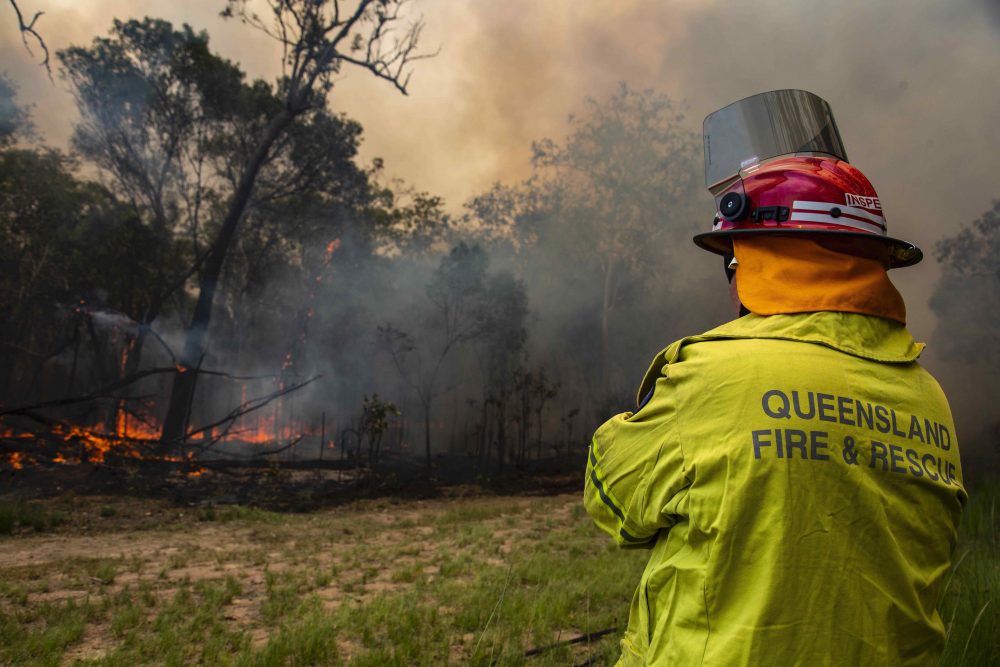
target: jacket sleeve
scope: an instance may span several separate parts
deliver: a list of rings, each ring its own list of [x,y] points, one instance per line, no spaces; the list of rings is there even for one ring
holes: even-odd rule
[[[617,415],[603,424],[594,434],[589,451],[585,487],[585,507],[598,526],[613,537],[621,547],[651,546],[659,530],[669,528],[677,521],[676,510],[690,484],[686,474],[680,435],[676,427],[676,398],[673,386],[667,378],[662,377],[655,382],[652,395],[635,413],[627,412]]]

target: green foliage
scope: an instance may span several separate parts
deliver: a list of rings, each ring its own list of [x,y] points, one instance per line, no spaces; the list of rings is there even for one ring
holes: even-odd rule
[[[30,399],[25,388],[38,371],[38,361],[49,359],[76,342],[77,350],[85,331],[95,338],[101,316],[127,323],[127,318],[141,321],[145,314],[159,302],[161,286],[157,277],[178,267],[184,256],[177,246],[157,242],[156,236],[104,187],[77,179],[73,174],[74,162],[56,151],[9,148],[0,152],[0,244],[7,250],[0,259],[0,376],[6,383],[2,391],[15,392],[19,403]],[[96,361],[111,367],[118,365],[102,355]],[[98,377],[110,369],[98,368]]]
[[[248,80],[238,65],[211,52],[208,34],[159,19],[114,20],[107,35],[59,51],[62,71],[80,111],[72,146],[86,168],[97,167],[104,186],[82,180],[75,172],[81,165],[52,150],[12,148],[14,138],[25,137],[26,115],[15,103],[13,88],[0,79],[0,241],[8,251],[0,262],[0,376],[3,393],[17,393],[17,403],[49,399],[54,385],[73,394],[129,375],[143,365],[171,365],[180,348],[148,334],[156,321],[156,336],[190,319],[197,285],[205,281],[227,306],[215,309],[214,336],[234,343],[213,351],[212,364],[234,371],[240,363],[257,370],[278,364],[304,336],[321,288],[325,302],[356,308],[345,295],[352,281],[365,282],[375,253],[388,242],[405,245],[434,226],[442,208],[441,200],[420,194],[413,202],[373,183],[381,166],[368,170],[356,164],[363,128],[355,121],[326,109],[324,98],[340,59],[317,61],[323,44],[336,46],[338,30],[324,36],[307,30],[299,36],[321,81],[283,78],[274,83]],[[339,312],[330,313],[327,335],[356,337]],[[396,21],[371,9],[353,23],[359,30]],[[163,393],[152,379],[129,393]],[[198,390],[216,394],[215,379],[203,379]],[[217,243],[226,220],[233,243]],[[251,190],[238,185],[249,172],[255,173]],[[279,15],[300,3],[281,3],[275,7]],[[328,279],[338,268],[345,274],[337,284]],[[307,13],[329,9],[305,2]],[[207,320],[191,330],[204,330]]]
[[[970,488],[970,500],[963,514],[959,545],[956,551],[955,561],[946,581],[946,587],[939,609],[946,628],[947,636],[945,650],[940,664],[945,667],[952,665],[989,665],[995,660],[996,639],[1000,634],[1000,519],[1000,479],[985,480]]]
[[[399,416],[400,412],[397,406],[391,402],[379,399],[378,394],[374,394],[369,398],[366,394],[363,399],[363,417],[362,421],[365,431],[373,436],[380,436],[388,428],[390,416]]]
[[[126,234],[117,234],[117,243],[144,250],[149,257],[141,258],[151,274],[142,278],[159,290],[159,301],[145,310],[143,322],[157,317],[165,297],[185,284],[178,278],[216,236],[240,176],[256,158],[257,139],[284,109],[281,88],[259,80],[248,83],[238,66],[210,52],[208,34],[195,32],[187,24],[178,29],[164,19],[114,20],[109,37],[96,38],[90,47],[72,47],[59,52],[64,74],[73,90],[82,116],[74,131],[74,148],[106,174],[116,194],[133,207],[135,222]],[[370,197],[368,175],[354,164],[362,128],[356,122],[318,107],[302,112],[268,152],[241,230],[242,241],[227,266],[224,287],[245,304],[244,294],[263,295],[269,282],[304,264],[303,257],[310,246],[324,247],[341,232],[330,225],[332,209],[342,216],[366,208]],[[180,266],[169,261],[172,248],[184,249],[188,253]],[[314,280],[310,271],[303,271],[302,282]]]
[[[110,267],[93,268],[90,250],[105,250],[90,247],[92,231],[99,233],[108,226],[123,226],[122,213],[108,193],[95,186],[77,181],[70,172],[71,162],[58,152],[11,149],[0,153],[0,242],[8,251],[0,262],[0,307],[8,324],[30,316],[39,317],[57,302],[72,303],[100,289],[113,287],[101,274]]]
[[[194,662],[202,664],[232,664],[233,656],[246,648],[248,639],[244,634],[228,628],[222,615],[224,609],[242,589],[232,576],[220,581],[203,581],[190,586],[184,585],[150,617],[149,612],[130,591],[113,603],[110,621],[111,631],[117,636],[116,648],[91,664],[115,666],[146,664],[182,665]]]
[[[361,433],[367,437],[369,463],[373,464],[378,461],[382,439],[389,426],[391,417],[398,417],[401,413],[398,407],[392,402],[379,399],[378,394],[374,394],[370,397],[365,395],[363,399],[361,422]]]
[[[65,516],[62,512],[55,510],[47,510],[36,503],[29,502],[21,498],[8,496],[0,499],[0,535],[10,534],[18,528],[24,529],[29,528],[36,532],[40,532],[56,528],[65,521]]]
[[[929,304],[940,319],[935,336],[935,345],[948,357],[972,361],[981,366],[986,365],[995,371],[1000,362],[1000,199],[993,206],[971,224],[965,226],[957,233],[938,242],[935,254],[944,269]]]
[[[287,619],[259,652],[253,653],[247,652],[240,655],[234,664],[240,667],[283,667],[288,665],[303,666],[342,664],[337,659],[338,655],[336,642],[339,635],[339,629],[333,619],[315,604],[308,604]]]
[[[685,127],[683,110],[669,98],[650,90],[636,91],[623,82],[607,100],[587,99],[583,112],[570,117],[571,132],[563,145],[546,138],[533,145],[533,162],[539,168],[550,169],[555,201],[568,213],[583,216],[575,225],[584,235],[584,243],[573,247],[581,252],[601,254],[629,264],[641,261],[641,246],[667,231],[662,217],[681,214],[676,208],[700,183],[689,167],[699,148],[698,136]],[[677,226],[687,229],[694,226],[694,221],[676,220]],[[595,225],[599,220],[609,224]]]
[[[700,156],[698,136],[688,128],[682,105],[653,90],[636,90],[623,83],[614,93],[603,99],[588,99],[578,113],[571,115],[565,140],[542,139],[533,144],[533,177],[516,186],[497,185],[467,203],[466,228],[484,234],[495,249],[509,249],[521,279],[531,286],[532,303],[545,305],[539,312],[539,337],[550,344],[552,355],[563,355],[564,340],[574,341],[570,365],[583,381],[576,383],[590,407],[597,408],[606,397],[629,395],[653,352],[666,342],[716,322],[719,316],[688,304],[693,285],[703,291],[710,261],[684,250],[712,209],[698,179]],[[717,303],[723,304],[721,286]]]
[[[599,275],[621,271],[621,281],[643,269],[661,270],[664,252],[680,234],[685,236],[698,227],[692,204],[697,201],[693,194],[700,187],[694,162],[698,155],[698,137],[685,127],[683,111],[669,98],[649,90],[637,91],[622,83],[616,93],[603,101],[587,100],[584,111],[570,119],[570,134],[562,145],[546,138],[534,144],[534,163],[543,177],[538,186],[549,190],[542,201],[550,210],[551,223],[543,233],[542,242],[558,240],[579,261]]]
[[[441,260],[426,288],[427,297],[439,309],[446,339],[467,340],[479,335],[484,325],[482,301],[490,258],[481,247],[460,242],[452,248]]]
[[[0,74],[0,148],[8,148],[19,136],[30,135],[32,131],[32,126],[26,110],[17,104],[15,85],[5,76]]]
[[[950,272],[963,277],[986,276],[1000,280],[1000,208],[1000,200],[995,200],[992,207],[970,225],[965,226],[955,235],[939,241],[935,250],[936,257]]]
[[[522,377],[525,347],[528,339],[527,327],[529,312],[528,298],[525,285],[509,272],[500,272],[490,276],[484,288],[482,333],[480,345],[486,360],[488,389],[494,394],[505,394],[511,391],[515,382]]]
[[[80,604],[70,601],[66,603],[47,603],[37,606],[12,610],[0,608],[0,663],[35,667],[59,665],[59,659],[69,646],[80,639],[87,624],[99,616],[100,612],[95,606],[87,602]]]
[[[206,150],[217,138],[208,130],[231,114],[243,100],[243,76],[236,66],[209,53],[207,33],[195,33],[188,25],[176,32],[168,21],[147,18],[142,20],[114,21],[109,38],[96,38],[90,48],[72,47],[58,52],[64,75],[73,89],[81,115],[72,140],[77,150],[111,176],[124,198],[137,207],[139,214],[148,219],[160,240],[166,240],[186,200],[213,200],[213,189],[185,167],[191,160],[196,168],[208,155]]]
[[[89,575],[94,581],[103,585],[108,585],[113,583],[117,574],[117,566],[111,562],[105,561],[95,561],[89,571]]]
[[[446,241],[455,224],[451,216],[445,212],[443,199],[425,192],[420,192],[396,183],[396,192],[387,187],[378,186],[376,179],[382,167],[381,161],[376,161],[376,166],[371,175],[374,187],[367,214],[369,223],[366,227],[375,246],[375,252],[382,256],[393,257],[403,255],[413,256],[439,250]]]

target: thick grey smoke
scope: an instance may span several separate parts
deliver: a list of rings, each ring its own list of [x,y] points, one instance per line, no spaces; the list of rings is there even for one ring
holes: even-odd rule
[[[571,0],[462,3],[430,0],[412,6],[426,21],[425,44],[443,49],[436,58],[419,64],[407,99],[362,73],[344,75],[331,104],[359,119],[367,129],[363,157],[384,156],[390,172],[425,190],[444,196],[453,211],[497,180],[512,184],[529,175],[530,142],[546,135],[559,139],[566,130],[565,118],[588,96],[604,99],[623,79],[636,88],[652,87],[688,104],[690,129],[699,132],[701,117],[719,106],[762,90],[786,87],[808,88],[832,104],[852,162],[869,176],[882,197],[891,233],[920,245],[928,257],[922,265],[892,275],[907,301],[911,329],[919,340],[930,340],[936,329],[946,336],[962,336],[963,322],[938,321],[927,302],[940,272],[933,257],[934,243],[980,215],[1000,193],[996,175],[1000,165],[1000,135],[995,131],[1000,105],[993,83],[1000,68],[1000,22],[995,3],[985,0],[852,1],[829,3],[764,0],[747,2],[630,0],[613,3],[582,3]],[[216,18],[222,2],[127,3],[107,0],[87,4],[37,1],[48,12],[40,27],[54,50],[105,33],[112,17],[155,15],[209,30],[215,50],[243,64],[252,75],[275,76],[277,53],[264,37]],[[25,53],[9,20],[0,40],[0,53],[27,101],[35,102],[34,119],[51,143],[65,142],[74,114],[60,83],[52,86]],[[931,346],[922,360],[945,381],[962,433],[972,433],[993,418],[987,386],[947,367]],[[559,304],[534,302],[536,312],[550,311]]]

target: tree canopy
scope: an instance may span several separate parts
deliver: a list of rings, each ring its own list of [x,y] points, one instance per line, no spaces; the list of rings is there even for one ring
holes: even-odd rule
[[[931,298],[931,306],[940,319],[935,341],[946,356],[976,362],[979,366],[985,362],[994,371],[1000,363],[1000,200],[996,200],[990,209],[957,233],[938,242],[935,254],[944,271]]]

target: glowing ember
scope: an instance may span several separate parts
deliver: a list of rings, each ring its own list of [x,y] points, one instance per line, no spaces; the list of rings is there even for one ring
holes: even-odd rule
[[[327,263],[331,260],[333,253],[339,248],[341,244],[341,240],[338,238],[327,244],[325,252],[325,259]]]
[[[8,428],[0,433],[0,438],[8,439],[35,440],[35,435],[28,432],[21,432],[17,433],[12,429]]]
[[[129,442],[126,437],[115,434],[107,434],[101,426],[89,429],[69,424],[58,424],[52,428],[51,433],[61,438],[66,442],[80,445],[84,450],[87,460],[97,463],[104,462],[107,454],[113,449],[117,455],[134,458],[141,458],[141,454],[138,450],[134,442]]]

